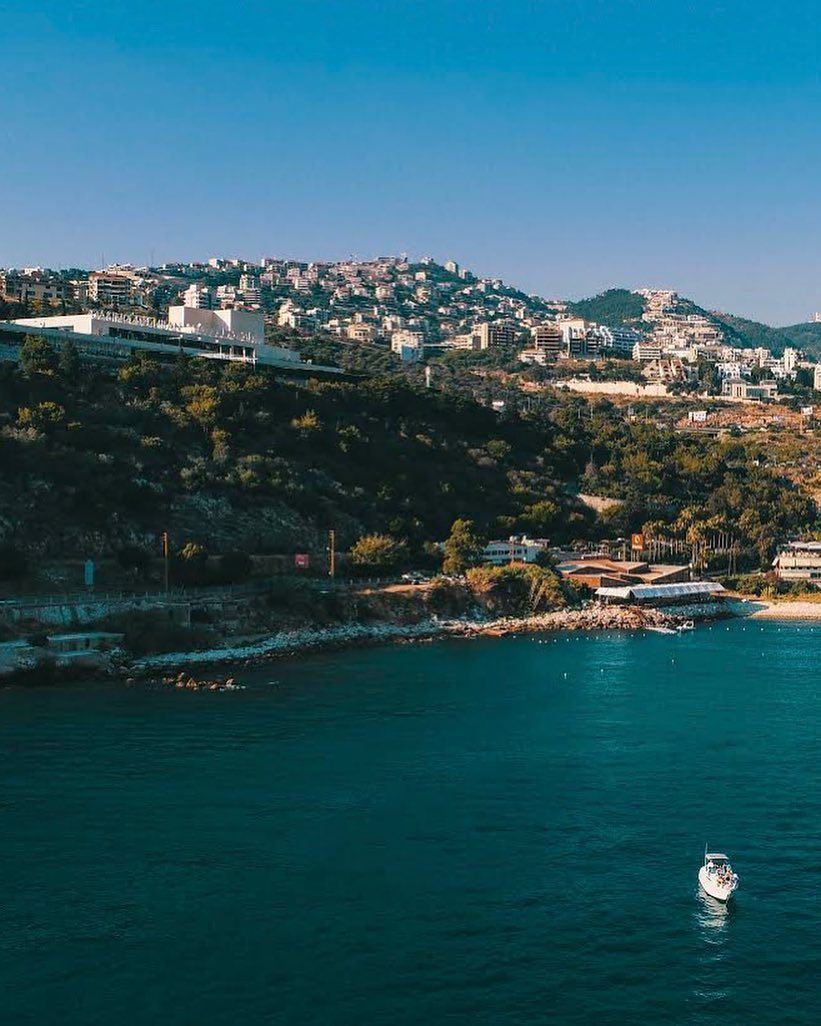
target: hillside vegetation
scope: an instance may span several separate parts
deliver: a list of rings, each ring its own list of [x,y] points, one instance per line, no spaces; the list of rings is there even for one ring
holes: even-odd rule
[[[733,332],[743,340],[740,344],[755,347],[759,346],[770,349],[777,354],[781,354],[786,346],[803,350],[809,354],[821,355],[821,323],[809,322],[782,327],[774,327],[730,314],[719,312],[715,312],[710,315],[723,327]]]
[[[614,288],[603,292],[595,296],[577,301],[567,302],[568,311],[576,316],[612,327],[630,324],[640,320],[645,308],[645,303],[643,297],[629,290],[621,288]]]
[[[446,538],[455,519],[470,518],[480,537],[525,532],[562,542],[623,534],[646,525],[656,537],[699,538],[717,530],[730,531],[753,562],[767,560],[781,537],[816,524],[817,510],[805,492],[752,462],[743,444],[688,437],[629,420],[608,404],[558,396],[552,406],[500,415],[463,392],[428,390],[398,373],[347,383],[284,383],[266,370],[186,358],[167,366],[141,356],[118,368],[80,364],[70,343],[57,355],[38,342],[28,342],[22,365],[0,363],[0,541],[6,553],[23,551],[55,558],[115,554],[127,546],[155,547],[159,533],[169,529],[175,549],[193,545],[197,553],[290,553],[320,546],[328,528],[336,528],[341,549],[374,532],[402,542],[403,558],[411,565],[431,556],[430,543]],[[600,518],[574,498],[577,491],[617,496],[625,501]]]

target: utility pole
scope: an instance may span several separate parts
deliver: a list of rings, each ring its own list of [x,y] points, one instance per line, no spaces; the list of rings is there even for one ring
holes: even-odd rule
[[[329,575],[332,579],[335,578],[336,548],[335,547],[335,530],[331,529],[328,533]]]
[[[169,588],[169,539],[168,532],[164,531],[161,536],[164,562],[164,590],[166,594],[168,594]]]

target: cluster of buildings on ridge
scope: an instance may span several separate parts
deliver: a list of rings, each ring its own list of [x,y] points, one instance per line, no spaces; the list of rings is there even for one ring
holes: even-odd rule
[[[149,315],[157,319],[157,333],[196,326],[205,336],[216,323],[208,314],[244,313],[241,335],[249,335],[247,315],[256,314],[253,356],[263,362],[272,355],[262,351],[264,325],[304,334],[325,333],[350,344],[387,346],[406,362],[420,362],[450,349],[485,350],[501,347],[516,351],[522,363],[546,366],[568,360],[596,361],[613,358],[636,361],[647,382],[693,384],[705,362],[714,367],[722,395],[738,399],[775,399],[780,381],[795,379],[800,368],[813,368],[815,388],[821,390],[821,366],[805,363],[799,350],[787,348],[781,357],[764,348],[746,349],[731,345],[722,326],[667,289],[638,289],[644,311],[632,324],[613,327],[574,316],[566,303],[525,294],[496,279],[480,278],[451,260],[441,265],[427,257],[413,263],[403,254],[363,261],[312,262],[267,258],[259,262],[214,257],[206,262],[174,263],[151,268],[119,264],[97,271],[52,271],[41,268],[0,270],[0,298],[26,305],[41,316],[19,319],[29,327],[71,329],[64,317],[78,310],[104,311],[107,318],[136,318],[146,331]],[[92,332],[123,340],[123,331],[101,329]],[[179,324],[178,309],[202,312]],[[62,307],[61,325],[49,315]],[[225,356],[225,345],[211,349],[216,356]],[[274,359],[281,361],[289,350],[281,349]],[[224,326],[216,325],[218,336],[225,336]]]

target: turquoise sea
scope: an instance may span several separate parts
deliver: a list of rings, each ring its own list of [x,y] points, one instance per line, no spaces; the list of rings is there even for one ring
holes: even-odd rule
[[[821,1019],[821,814],[819,708],[821,625],[732,622],[680,637],[619,633],[453,641],[315,656],[244,673],[247,691],[220,694],[165,691],[108,683],[0,691],[0,1019],[11,1026],[278,1024],[718,1024],[818,1023]],[[717,906],[697,893],[696,876],[705,842],[731,853],[742,882],[734,907]]]

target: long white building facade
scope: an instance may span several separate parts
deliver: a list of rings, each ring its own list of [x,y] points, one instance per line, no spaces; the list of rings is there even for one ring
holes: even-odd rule
[[[337,368],[315,365],[303,362],[295,351],[269,345],[265,342],[263,313],[238,309],[212,310],[181,306],[170,307],[167,321],[115,313],[90,312],[72,315],[31,318],[0,322],[0,350],[8,359],[27,335],[39,336],[58,346],[70,336],[83,356],[105,359],[124,360],[137,351],[153,353],[159,356],[185,355],[268,366],[291,372],[324,376],[337,376],[344,373]]]

